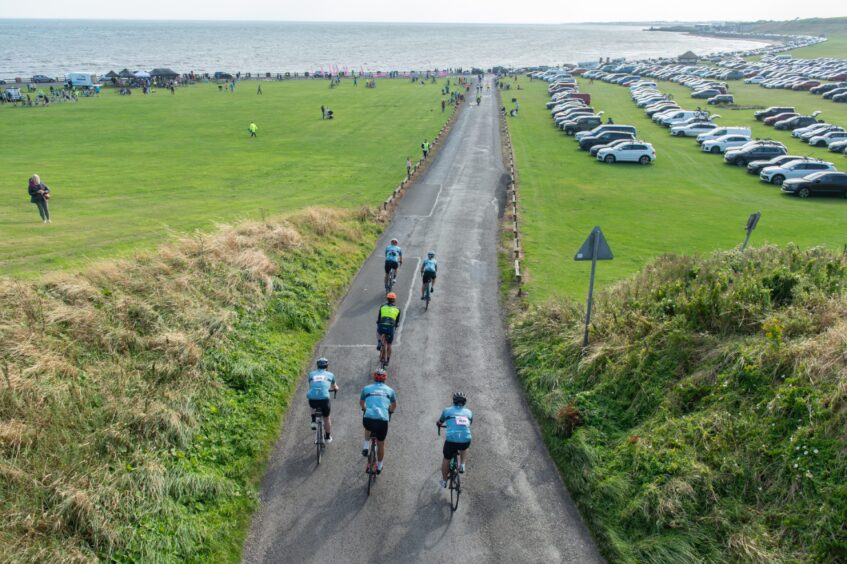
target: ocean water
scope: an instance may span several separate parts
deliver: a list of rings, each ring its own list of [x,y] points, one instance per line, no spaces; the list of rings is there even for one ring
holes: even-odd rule
[[[0,78],[38,74],[54,76],[73,71],[103,74],[110,70],[168,67],[178,72],[299,72],[349,68],[366,71],[411,70],[552,64],[591,61],[604,57],[635,59],[660,56],[676,56],[690,49],[698,54],[752,48],[763,44],[750,41],[689,36],[684,34],[646,31],[641,27],[618,25],[505,25],[252,22],[224,22],[64,20],[0,20]]]

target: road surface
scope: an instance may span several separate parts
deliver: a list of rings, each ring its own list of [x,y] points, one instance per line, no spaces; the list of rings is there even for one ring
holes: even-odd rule
[[[320,466],[316,467],[304,377],[297,391],[261,487],[261,507],[254,518],[244,552],[244,562],[334,563],[395,562],[597,562],[602,561],[546,450],[512,366],[498,299],[498,218],[503,205],[507,177],[502,164],[495,94],[485,92],[480,107],[470,100],[429,170],[406,194],[391,225],[354,280],[317,352],[327,357],[342,389],[332,404],[333,439]],[[389,426],[384,469],[369,498],[366,494],[365,460],[361,454],[363,434],[357,396],[377,364],[375,317],[383,298],[383,249],[389,238],[398,237],[405,257],[395,288],[403,312],[389,368],[389,384],[397,391],[398,409]],[[442,409],[450,404],[453,390],[463,390],[474,413],[473,436],[459,509],[451,515],[448,491],[439,487],[442,438],[437,436],[435,422]],[[424,311],[417,271],[429,248],[436,251],[440,272],[429,311]]]

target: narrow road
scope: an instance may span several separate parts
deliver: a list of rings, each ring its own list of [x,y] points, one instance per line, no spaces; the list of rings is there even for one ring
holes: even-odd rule
[[[316,467],[303,378],[261,486],[261,502],[244,549],[244,562],[476,562],[598,562],[602,561],[546,450],[512,366],[498,299],[498,220],[504,201],[506,175],[502,165],[496,99],[493,92],[485,93],[481,107],[469,102],[429,170],[404,198],[392,224],[352,284],[317,354],[327,356],[342,388],[332,406],[333,439],[320,466]],[[375,317],[383,298],[383,248],[390,237],[398,237],[406,258],[395,286],[404,315],[395,342],[387,383],[398,392],[398,409],[391,422],[386,443],[385,467],[370,497],[366,495],[365,461],[361,454],[362,428],[357,396],[377,364]],[[451,515],[448,492],[438,485],[442,441],[433,424],[456,390],[465,391],[475,418],[460,507]],[[423,311],[417,270],[428,248],[436,251],[440,273],[429,311]]]

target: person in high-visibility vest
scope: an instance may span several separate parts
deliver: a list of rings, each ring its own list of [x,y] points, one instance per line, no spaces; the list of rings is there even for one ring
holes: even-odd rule
[[[389,292],[386,297],[386,303],[379,307],[377,319],[377,330],[378,342],[377,349],[379,350],[382,345],[382,336],[385,336],[386,347],[385,358],[390,359],[393,340],[395,329],[399,325],[401,314],[400,308],[395,305],[397,295],[393,292]]]
[[[251,137],[256,137],[257,127],[257,125],[253,122],[251,122],[248,127],[248,131],[249,131]]]

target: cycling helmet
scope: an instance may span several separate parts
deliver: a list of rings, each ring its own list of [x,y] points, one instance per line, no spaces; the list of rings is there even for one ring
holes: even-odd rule
[[[453,395],[453,404],[456,405],[460,405],[464,406],[466,403],[467,399],[464,393],[462,392],[455,392]]]
[[[328,368],[329,361],[326,358],[322,357],[317,360],[316,364],[318,369],[324,369]]]
[[[435,252],[431,250],[429,252],[428,250],[427,257],[429,258],[433,258],[435,256]]]
[[[393,245],[399,245],[399,241],[395,238],[392,238],[390,242],[392,246]]]
[[[380,368],[379,368],[374,371],[373,376],[373,377],[376,382],[385,382],[387,378],[387,373],[384,369]]]
[[[397,296],[396,295],[394,292],[390,292],[386,295],[386,299],[390,302],[394,302],[395,301]]]

